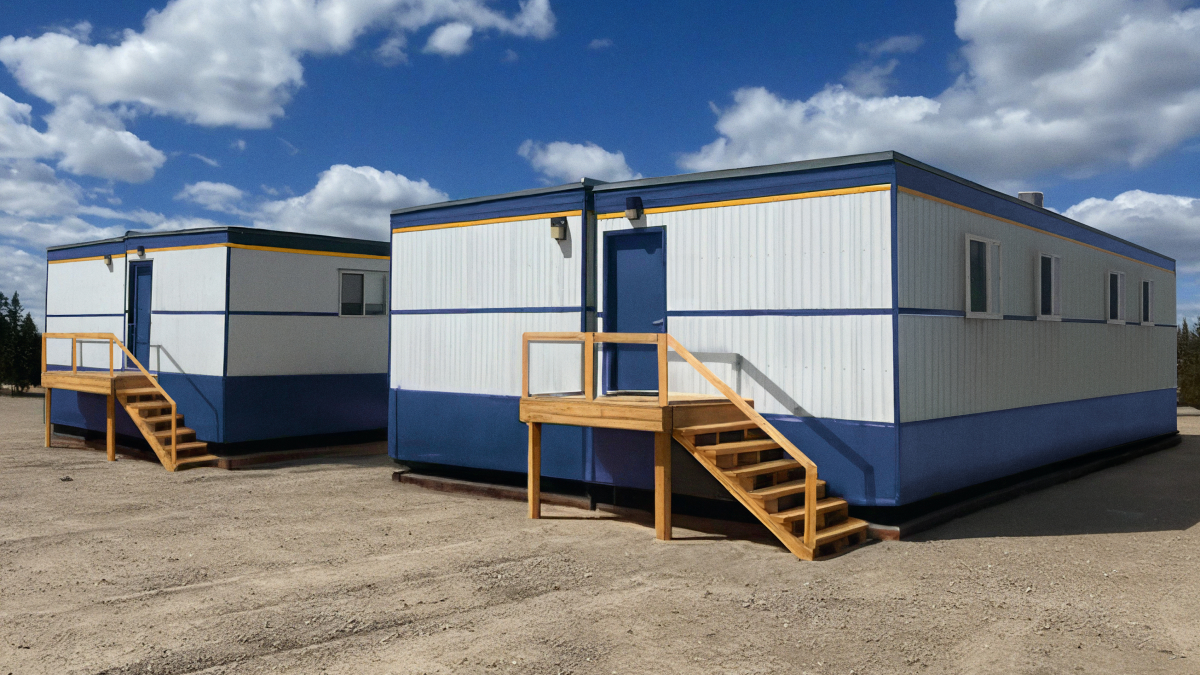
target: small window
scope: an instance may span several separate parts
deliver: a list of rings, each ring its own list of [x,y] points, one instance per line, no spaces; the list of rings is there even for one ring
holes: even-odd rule
[[[968,235],[966,254],[966,317],[971,318],[1001,318],[1001,309],[1000,292],[1002,279],[1001,274],[1000,242]]]
[[[340,275],[340,316],[361,316],[384,315],[386,311],[386,274],[381,272],[355,271],[343,271]]]
[[[1141,323],[1145,325],[1154,326],[1154,282],[1149,280],[1143,280],[1141,286]]]
[[[1061,306],[1061,282],[1060,278],[1061,260],[1059,256],[1047,254],[1040,254],[1038,260],[1036,287],[1038,291],[1037,302],[1037,318],[1043,320],[1061,320],[1062,313]]]
[[[1106,293],[1107,301],[1107,319],[1109,323],[1121,324],[1125,322],[1125,275],[1121,272],[1108,272]]]

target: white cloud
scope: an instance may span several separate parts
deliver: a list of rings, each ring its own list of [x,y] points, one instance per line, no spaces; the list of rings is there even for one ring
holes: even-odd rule
[[[469,41],[474,32],[473,26],[463,23],[455,22],[440,26],[431,34],[423,51],[427,53],[439,54],[445,56],[458,56],[469,50]]]
[[[924,43],[924,39],[921,35],[912,34],[906,35],[892,36],[876,42],[860,44],[859,49],[873,57],[878,57],[885,54],[892,54],[911,53],[917,51]]]
[[[239,151],[243,151],[246,149],[247,145],[246,141],[243,139],[237,139],[230,144],[231,148]]]
[[[0,213],[23,218],[34,218],[73,214],[78,206],[81,189],[73,183],[58,179],[53,169],[47,165],[26,160],[18,160],[0,164]]]
[[[517,52],[511,49],[506,49],[502,58],[503,62],[510,63],[514,63],[519,60],[519,56]]]
[[[633,171],[628,165],[622,152],[609,152],[591,142],[580,144],[558,141],[546,144],[526,139],[518,149],[518,154],[529,161],[532,167],[550,181],[565,183],[576,182],[585,177],[608,181],[617,181],[641,178],[641,174]]]
[[[447,200],[446,194],[432,187],[425,180],[415,181],[401,175],[367,166],[334,165],[320,175],[316,186],[306,194],[286,199],[266,202],[255,208],[254,223],[257,227],[380,240],[387,239],[390,210]]]
[[[220,167],[220,163],[215,160],[200,154],[196,153],[190,153],[189,156],[198,160],[210,166],[215,168]]]
[[[1069,208],[1064,215],[1174,258],[1180,272],[1195,273],[1200,272],[1200,198],[1151,193],[1140,190],[1132,190],[1120,194],[1110,200],[1098,198],[1087,199]]]
[[[860,64],[851,69],[844,77],[847,87],[856,94],[862,96],[881,96],[886,93],[890,83],[890,76],[900,62],[896,59],[890,59],[886,64],[879,64],[868,62]]]
[[[760,87],[736,90],[733,105],[717,112],[719,138],[678,162],[686,170],[705,170],[894,149],[981,180],[1012,180],[1050,173],[1078,177],[1118,164],[1137,166],[1200,134],[1200,9],[1177,9],[1170,3],[1115,0],[1081,3],[1064,0],[1024,0],[1000,3],[983,0],[959,0],[956,27],[967,69],[954,84],[936,97],[871,95],[832,84],[804,100],[789,100]],[[865,77],[866,90],[880,81]]]
[[[0,280],[0,292],[11,300],[14,292],[18,294],[24,310],[29,312],[34,318],[40,330],[44,328],[44,311],[45,259],[16,248],[0,244]]]
[[[182,191],[175,196],[175,200],[183,200],[198,204],[209,210],[231,213],[242,213],[236,206],[245,196],[243,191],[229,184],[203,181],[184,186]]]
[[[172,0],[161,10],[147,12],[142,31],[126,30],[116,44],[89,44],[86,32],[49,32],[37,37],[0,37],[0,58],[24,89],[51,103],[61,104],[80,94],[101,106],[125,104],[207,126],[229,125],[246,128],[264,128],[283,113],[283,107],[303,82],[302,57],[347,52],[361,34],[374,28],[388,28],[395,37],[439,23],[445,54],[460,53],[466,47],[461,34],[489,30],[519,37],[547,38],[554,33],[554,17],[547,0],[528,0],[513,17],[489,8],[485,0],[325,0],[321,2],[282,0]],[[403,44],[391,40],[388,49],[393,59],[402,60]]]
[[[612,39],[608,38],[594,38],[588,45],[588,49],[595,50],[600,50],[612,47],[614,43]]]

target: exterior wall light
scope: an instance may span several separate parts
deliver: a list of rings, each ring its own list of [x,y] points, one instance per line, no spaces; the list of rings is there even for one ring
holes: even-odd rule
[[[568,225],[567,218],[562,216],[551,218],[550,228],[552,238],[559,241],[566,240],[568,235]]]
[[[643,205],[641,197],[635,197],[626,197],[625,216],[628,220],[636,220],[641,218],[644,213]]]
[[[145,247],[143,246],[139,246],[136,248],[137,254],[140,257],[145,257]]]
[[[104,262],[106,266],[111,266],[112,264],[112,255],[110,254],[105,254],[103,257]]]

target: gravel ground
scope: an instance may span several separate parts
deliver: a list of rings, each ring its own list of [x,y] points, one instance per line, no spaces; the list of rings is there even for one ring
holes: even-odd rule
[[[560,507],[546,507],[547,519],[529,521],[523,504],[435,492],[390,482],[393,465],[384,457],[301,463],[235,472],[201,468],[171,475],[150,462],[127,459],[108,464],[100,451],[41,447],[41,398],[0,398],[0,675],[32,673],[964,673],[1200,673],[1200,417],[1181,418],[1183,445],[962,518],[907,542],[875,543],[828,562],[801,563],[780,547],[677,527],[675,542],[657,542],[646,524]]]

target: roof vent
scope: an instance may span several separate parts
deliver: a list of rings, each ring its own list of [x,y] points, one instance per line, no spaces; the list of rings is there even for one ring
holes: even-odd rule
[[[1020,200],[1031,204],[1039,208],[1043,207],[1043,198],[1044,196],[1042,192],[1019,192],[1018,197]]]

